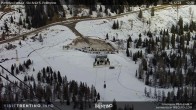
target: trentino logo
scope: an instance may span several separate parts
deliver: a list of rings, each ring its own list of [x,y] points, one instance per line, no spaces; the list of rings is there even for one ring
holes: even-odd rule
[[[98,109],[107,109],[113,107],[113,104],[103,104],[100,102],[96,103],[95,104],[95,108]]]

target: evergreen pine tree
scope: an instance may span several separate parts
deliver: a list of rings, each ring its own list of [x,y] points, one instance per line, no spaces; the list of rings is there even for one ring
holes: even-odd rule
[[[60,85],[62,82],[62,78],[60,72],[58,70],[58,81]]]
[[[172,34],[171,42],[172,46],[172,48],[175,48],[175,40],[176,42],[175,38],[175,34]]]
[[[18,75],[19,74],[19,70],[17,66],[16,68],[16,74]]]
[[[6,22],[4,24],[5,31],[8,32],[9,30],[9,29]]]
[[[120,28],[118,19],[116,25],[116,29],[119,29]]]
[[[100,4],[99,12],[100,12],[104,11],[102,10],[102,6]]]
[[[116,40],[114,36],[113,38],[113,42],[116,42]]]
[[[145,85],[149,85],[149,74],[146,74],[145,83]]]
[[[46,87],[46,97],[45,98],[46,102],[51,102],[52,93],[51,88],[49,85]]]
[[[19,21],[19,25],[22,25],[23,24],[21,16],[20,15]]]
[[[140,47],[142,43],[141,34],[140,32],[139,36],[138,43],[137,41],[136,48],[139,48],[139,45]]]
[[[171,33],[174,34],[175,32],[175,26],[173,24],[171,28]]]
[[[106,35],[106,40],[108,40],[109,39],[108,32]]]
[[[146,97],[147,95],[147,88],[145,86],[144,93]]]
[[[89,15],[93,15],[93,12],[91,8],[89,10]],[[70,11],[70,15],[71,13],[73,11]]]
[[[27,81],[27,76],[24,76],[24,81]]]
[[[14,67],[12,63],[11,69],[11,73],[14,74]]]
[[[113,106],[112,106],[111,110],[117,110],[117,106],[115,98],[112,103]]]
[[[30,91],[29,96],[30,100],[32,101],[34,97],[34,95],[33,90],[34,92],[32,85],[30,85],[30,88],[29,93]]]
[[[179,33],[177,34],[182,35],[184,30],[183,27],[183,20],[181,16],[178,23],[178,24],[180,28],[179,31]]]
[[[154,11],[155,11],[153,6],[151,9],[151,16],[154,16]]]
[[[117,29],[117,26],[115,20],[112,27],[112,29]]]
[[[13,17],[11,15],[10,20],[10,22],[13,23]]]
[[[161,44],[162,50],[165,50],[166,43],[165,38],[163,35],[161,43],[162,45]]]
[[[169,103],[171,101],[170,96],[170,92],[168,92],[166,100],[166,103]]]
[[[1,35],[2,40],[5,40],[5,32],[3,30],[2,37]]]
[[[143,66],[143,70],[147,71],[147,62],[145,58],[143,58],[142,61]]]
[[[100,94],[98,92],[97,97],[97,99],[100,100]]]
[[[108,7],[107,9],[106,7],[104,11],[107,16],[108,14]]]
[[[142,18],[143,17],[142,10],[140,10],[138,16],[140,18]]]
[[[38,81],[41,81],[41,74],[42,73],[38,72],[37,77]]]
[[[128,47],[126,50],[127,57],[131,56],[130,55]]]
[[[63,97],[66,101],[66,99],[69,99],[68,93],[69,95],[68,91],[68,87],[69,86],[65,85],[63,87]]]

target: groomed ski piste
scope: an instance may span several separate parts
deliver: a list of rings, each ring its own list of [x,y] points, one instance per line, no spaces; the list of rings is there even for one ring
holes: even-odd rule
[[[17,64],[22,63],[28,59],[33,60],[33,65],[28,72],[27,72],[29,76],[33,75],[36,79],[38,71],[47,66],[51,66],[55,70],[60,71],[62,76],[65,75],[68,77],[68,80],[74,80],[79,81],[86,82],[88,86],[94,85],[101,97],[101,101],[113,101],[114,98],[117,101],[152,101],[155,99],[145,97],[144,92],[145,86],[149,91],[150,87],[153,95],[154,88],[145,85],[142,81],[138,80],[135,76],[135,73],[138,68],[140,61],[136,63],[130,58],[126,57],[125,51],[123,50],[118,53],[112,54],[107,54],[111,65],[115,67],[115,69],[109,69],[109,67],[93,67],[93,63],[95,59],[95,54],[86,53],[78,51],[73,48],[66,50],[62,47],[69,44],[78,37],[68,28],[65,26],[57,25],[46,29],[38,33],[37,38],[41,34],[43,38],[43,42],[42,43],[37,40],[33,42],[31,37],[37,35],[35,34],[28,35],[26,40],[18,40],[10,43],[17,46],[14,50],[6,50],[5,46],[9,44],[0,44],[0,59],[9,59],[1,63],[1,64],[10,70],[11,65],[15,63]],[[114,20],[109,20],[105,19],[101,20],[96,20],[79,22],[76,26],[76,28],[82,35],[87,36],[91,36],[97,38],[105,39],[106,34],[109,33],[110,39],[114,36],[118,35],[118,39],[122,39],[124,40],[128,38],[127,34],[131,36],[133,40],[138,38],[139,33],[142,33],[142,39],[147,37],[143,33],[148,30],[148,25],[143,23],[138,17],[138,13],[134,13],[129,15],[118,18],[119,21],[122,21],[122,26],[120,30],[112,30],[112,25]],[[157,35],[160,29],[164,29],[166,28],[170,29],[171,25],[176,23],[176,11],[175,7],[169,7],[169,8],[162,10],[155,11],[155,16],[151,18],[151,30],[153,31],[158,30]],[[196,6],[181,6],[179,9],[179,16],[182,16],[185,23],[190,21],[188,10],[191,8],[195,11]],[[146,20],[149,20],[150,16],[150,11],[144,11],[143,15]],[[23,80],[25,74],[21,74],[16,76]],[[159,91],[169,91],[172,89],[156,89]],[[133,28],[131,29],[130,23],[130,19],[133,20]],[[19,61],[16,61],[16,51],[17,49]],[[130,50],[137,51],[133,46]],[[104,90],[104,80],[107,86]],[[194,12],[193,16],[194,20],[195,20],[196,15]],[[21,41],[21,47],[18,43]],[[35,70],[34,72],[32,71],[33,67]],[[10,79],[13,80],[11,76],[10,74]]]

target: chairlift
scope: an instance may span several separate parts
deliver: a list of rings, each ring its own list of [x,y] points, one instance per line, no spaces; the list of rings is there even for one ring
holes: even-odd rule
[[[104,80],[104,90],[106,87],[105,81]]]

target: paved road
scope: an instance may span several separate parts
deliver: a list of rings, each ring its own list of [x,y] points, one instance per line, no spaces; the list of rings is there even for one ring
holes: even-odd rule
[[[0,16],[0,21],[4,15],[8,13],[4,13]]]
[[[53,23],[42,27],[38,28],[37,29],[30,32],[25,33],[21,35],[19,35],[15,37],[9,39],[3,40],[5,41],[0,41],[0,44],[6,43],[20,39],[21,37],[26,36],[30,34],[37,33],[49,27],[57,25],[64,25],[71,29],[76,35],[81,37],[87,42],[88,42],[87,38],[83,37],[75,28],[75,26],[78,22],[92,20],[107,19],[115,19],[121,17],[125,15],[127,15],[138,12],[139,11],[131,11],[133,12],[129,12],[113,16],[105,17],[93,18],[77,19],[68,20],[60,22]],[[160,6],[155,7],[154,6],[155,10],[163,9],[168,7],[172,5],[162,5]],[[151,8],[145,8],[147,9],[143,9],[143,10],[147,10]]]
[[[8,13],[14,11],[12,10],[13,11],[3,12],[3,13],[0,17],[0,21],[2,18],[2,17]]]
[[[73,33],[77,36],[82,37],[84,41],[88,44],[89,44],[89,42],[88,38],[84,37],[83,36],[82,34],[78,32],[75,28],[77,22],[72,22],[74,23],[67,24],[63,24],[63,25],[68,27],[68,28],[72,30]]]

